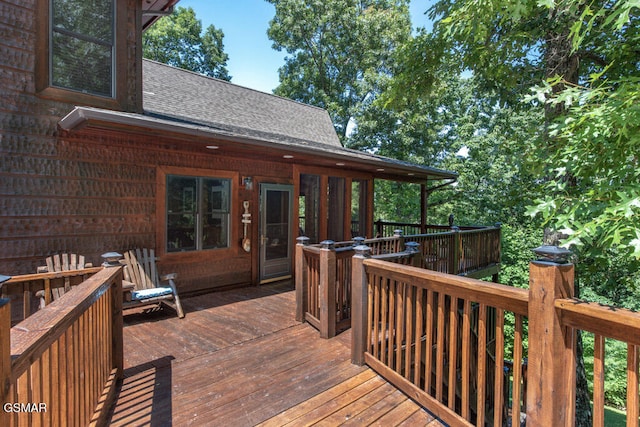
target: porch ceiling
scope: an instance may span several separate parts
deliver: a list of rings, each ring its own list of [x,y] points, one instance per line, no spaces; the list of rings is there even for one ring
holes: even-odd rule
[[[447,180],[454,181],[458,175],[454,172],[424,166],[356,150],[325,144],[312,144],[306,141],[280,135],[248,132],[244,129],[222,128],[161,117],[107,110],[88,107],[77,107],[58,123],[63,130],[73,131],[87,126],[120,130],[126,132],[140,133],[179,139],[184,147],[193,145],[207,155],[238,157],[245,159],[257,159],[304,165],[330,168],[369,174],[379,179],[419,183],[425,183],[436,180]]]
[[[174,7],[178,2],[180,0],[142,0],[142,28],[145,30],[161,17],[171,13]]]

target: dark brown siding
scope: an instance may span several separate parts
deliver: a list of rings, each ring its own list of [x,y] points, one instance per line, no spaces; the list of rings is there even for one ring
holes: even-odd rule
[[[44,98],[36,92],[36,80],[43,77],[36,74],[37,55],[41,55],[38,42],[38,22],[43,22],[36,14],[42,0],[26,1],[10,1],[0,3],[0,134],[0,272],[9,275],[35,272],[35,267],[43,262],[44,257],[54,252],[67,250],[87,254],[94,263],[101,261],[97,257],[106,246],[95,237],[109,229],[115,230],[131,242],[148,232],[152,212],[144,201],[150,191],[142,183],[153,181],[154,171],[150,168],[131,168],[122,163],[108,167],[102,163],[102,154],[106,149],[95,144],[84,146],[59,137],[57,122],[77,105],[92,98],[80,95],[77,100],[62,102]],[[141,91],[136,80],[140,67],[135,27],[137,0],[118,1],[118,5],[129,7],[126,13],[125,28],[118,33],[126,35],[126,58],[117,58],[127,63],[127,81],[118,84],[126,90],[121,107],[134,112],[140,104]],[[96,203],[96,197],[112,201],[124,196],[131,203]],[[121,177],[114,187],[107,181],[111,175]],[[124,186],[130,182],[140,182],[140,186]]]
[[[6,274],[32,273],[48,254],[61,251],[84,254],[94,264],[101,262],[100,255],[108,251],[122,251],[137,247],[156,248],[160,257],[161,271],[179,273],[178,285],[183,293],[230,285],[251,283],[256,280],[254,272],[257,259],[258,182],[292,182],[292,166],[257,160],[247,161],[204,149],[204,143],[125,132],[88,128],[82,131],[61,134],[55,142],[56,149],[48,156],[3,156],[3,177],[0,187],[3,196],[0,204],[3,214],[0,218],[1,271]],[[163,243],[158,237],[158,229],[162,235],[164,212],[156,211],[157,202],[165,196],[158,192],[158,172],[168,168],[177,171],[218,171],[233,172],[237,179],[233,180],[231,248],[198,252],[164,254]],[[254,250],[248,254],[241,249],[241,200],[251,200],[254,222],[251,229]],[[252,176],[255,182],[253,191],[246,191],[240,184],[241,176]]]

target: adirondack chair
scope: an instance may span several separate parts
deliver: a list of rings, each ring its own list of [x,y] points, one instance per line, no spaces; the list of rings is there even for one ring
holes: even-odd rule
[[[37,273],[56,272],[80,270],[94,266],[90,263],[86,263],[83,255],[64,253],[51,255],[45,259],[46,265],[37,268]],[[57,286],[53,286],[50,280],[45,280],[45,289],[36,292],[36,297],[40,298],[39,308],[42,308],[51,302],[56,300],[87,278],[84,275],[77,278],[71,278],[67,277],[63,279],[63,283]]]
[[[125,266],[124,275],[123,287],[128,290],[125,294],[125,300],[123,304],[123,308],[128,308],[140,306],[165,304],[175,310],[180,318],[184,318],[184,314],[174,281],[178,277],[176,273],[159,276],[156,264],[156,257],[153,249],[136,249],[125,252],[123,262]]]

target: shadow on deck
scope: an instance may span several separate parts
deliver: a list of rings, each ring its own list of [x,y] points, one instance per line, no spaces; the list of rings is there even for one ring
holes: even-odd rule
[[[209,294],[182,299],[187,318],[179,319],[171,311],[163,312],[125,314],[124,342],[125,376],[119,395],[111,415],[111,425],[148,426],[192,425],[251,426],[312,425],[318,423],[326,425],[441,425],[434,417],[368,368],[355,366],[350,361],[350,330],[330,340],[319,339],[318,332],[307,324],[299,324],[294,320],[295,296],[290,282]]]

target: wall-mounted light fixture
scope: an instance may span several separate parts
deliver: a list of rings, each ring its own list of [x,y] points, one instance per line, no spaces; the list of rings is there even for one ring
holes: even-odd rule
[[[253,181],[252,177],[248,176],[242,178],[242,183],[245,189],[249,191],[253,189]]]

